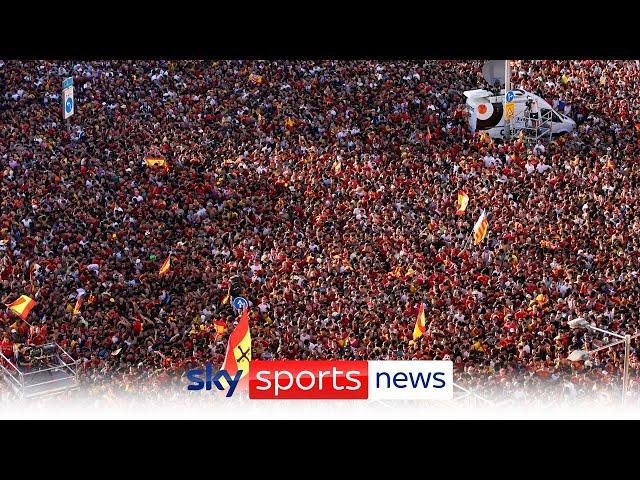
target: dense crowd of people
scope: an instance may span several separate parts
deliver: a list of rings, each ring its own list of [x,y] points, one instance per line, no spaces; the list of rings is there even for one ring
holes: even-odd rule
[[[469,131],[463,91],[485,86],[479,61],[124,61],[67,62],[0,61],[0,168],[0,296],[6,305],[25,293],[38,302],[25,323],[8,310],[0,311],[0,343],[8,355],[19,345],[55,341],[79,361],[81,374],[87,386],[112,381],[158,386],[175,383],[185,369],[223,362],[228,336],[238,318],[229,301],[232,276],[238,276],[238,291],[250,301],[253,359],[451,359],[460,383],[505,395],[548,383],[572,393],[620,385],[623,349],[604,349],[585,361],[568,361],[569,352],[606,346],[607,336],[569,328],[567,321],[582,317],[594,326],[618,332],[638,334],[639,213],[634,212],[639,183],[640,66],[638,61],[514,61],[512,84],[540,95],[579,124],[575,133],[530,146],[519,136],[505,143]],[[77,110],[66,125],[62,118],[61,79],[73,75]],[[468,240],[474,223],[483,209],[489,217],[488,237],[478,246]],[[412,335],[420,303],[426,303],[427,332],[415,342]],[[630,366],[632,395],[639,395],[637,342],[633,341]],[[458,191],[465,190],[471,199],[464,215],[455,215]],[[165,158],[167,167],[146,165],[144,157]],[[160,276],[160,265],[171,254],[171,271]],[[214,321],[227,323],[227,333],[217,333]],[[74,314],[77,295],[86,299]]]

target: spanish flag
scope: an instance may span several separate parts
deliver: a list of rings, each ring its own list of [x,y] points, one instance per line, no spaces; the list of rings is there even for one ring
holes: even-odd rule
[[[488,228],[488,220],[484,212],[482,212],[473,229],[473,233],[474,243],[477,244],[483,241],[486,235]]]
[[[231,376],[235,376],[238,371],[242,371],[240,379],[247,377],[249,373],[249,364],[251,360],[251,340],[249,324],[249,315],[248,308],[244,308],[242,316],[238,324],[231,334],[229,338],[228,346],[225,359],[221,369],[226,370]],[[222,379],[220,381],[225,388],[228,388],[226,380]]]
[[[144,160],[147,166],[149,167],[160,166],[165,166],[167,161],[163,158],[155,157],[145,157]]]
[[[421,303],[413,334],[413,339],[414,341],[421,337],[425,333],[426,329],[426,322],[424,310],[424,303]]]
[[[457,204],[457,208],[456,215],[462,215],[464,214],[466,209],[469,202],[469,198],[465,191],[461,191],[458,193]]]
[[[340,174],[342,170],[342,166],[341,161],[336,161],[333,166],[334,173],[336,174]]]
[[[73,314],[74,316],[79,314],[80,312],[80,310],[84,300],[83,297],[83,295],[78,295],[73,311]]]
[[[25,295],[22,295],[16,300],[10,304],[5,305],[23,320],[26,320],[27,316],[37,303],[31,298]]]
[[[170,268],[170,255],[169,255],[161,267],[159,271],[159,274],[162,275],[168,272]]]
[[[219,321],[214,321],[214,323],[215,329],[217,334],[220,335],[224,334],[227,330],[227,326],[225,322],[221,320],[217,320]]]

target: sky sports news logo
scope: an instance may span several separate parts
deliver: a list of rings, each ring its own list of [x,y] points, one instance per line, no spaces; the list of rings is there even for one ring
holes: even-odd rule
[[[249,398],[262,400],[313,399],[360,399],[383,400],[399,399],[408,400],[449,400],[453,398],[453,364],[449,361],[283,361],[251,361],[248,379]],[[190,382],[188,390],[215,389],[225,391],[227,397],[231,397],[238,386],[241,376],[240,371],[233,376],[223,370],[214,373],[209,364],[205,369],[191,370],[186,374]]]

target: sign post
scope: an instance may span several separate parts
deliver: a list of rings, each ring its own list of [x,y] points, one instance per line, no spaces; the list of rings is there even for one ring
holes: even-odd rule
[[[70,127],[70,121],[69,119],[73,114],[75,110],[74,92],[73,81],[73,77],[68,77],[63,80],[62,85],[63,119],[66,120],[68,130]]]
[[[505,92],[505,113],[507,110],[507,103],[510,103],[510,100],[506,98],[508,94],[511,93],[511,100],[513,100],[513,94],[511,91],[511,84],[510,80],[511,76],[511,69],[509,60],[505,60],[505,84],[504,88]],[[510,140],[511,136],[511,118],[505,118],[505,140]]]
[[[515,114],[515,104],[512,102],[507,101],[505,104],[505,120],[510,121],[514,118]]]
[[[232,304],[233,308],[237,310],[242,311],[244,308],[249,306],[249,304],[247,300],[243,297],[239,296],[234,298]]]

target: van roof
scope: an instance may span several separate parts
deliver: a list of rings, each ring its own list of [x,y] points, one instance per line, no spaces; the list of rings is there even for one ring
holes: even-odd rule
[[[537,94],[532,93],[520,88],[515,88],[517,89],[512,89],[516,97],[520,97],[529,96],[536,100],[540,108],[547,108],[552,109],[551,105],[545,100]],[[471,104],[476,103],[472,101],[475,99],[491,97],[496,95],[492,92],[485,89],[475,89],[473,90],[464,91],[463,93],[467,98],[471,100]],[[504,89],[502,89],[499,95],[504,95],[505,93]]]
[[[463,93],[466,97],[471,99],[478,98],[482,98],[487,97],[494,96],[494,93],[484,89],[476,89],[472,90],[464,91]]]

